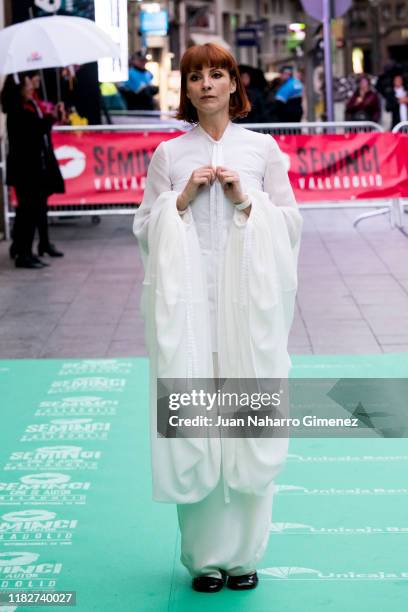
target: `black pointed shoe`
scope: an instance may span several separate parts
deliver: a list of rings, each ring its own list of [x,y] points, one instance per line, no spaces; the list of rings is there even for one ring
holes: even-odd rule
[[[38,247],[38,253],[40,257],[44,255],[44,254],[48,254],[51,257],[63,257],[64,255],[63,253],[57,250],[55,246],[51,243],[47,244],[49,245],[44,246],[40,244]]]
[[[247,590],[256,588],[258,583],[258,579],[257,572],[252,573],[239,576],[228,576],[227,587],[233,590]]]
[[[43,266],[41,267],[47,267],[51,264],[45,262],[41,259],[38,257],[34,255],[32,255],[31,258],[35,263],[39,263]]]
[[[202,592],[208,592],[206,593],[216,592],[220,591],[224,585],[224,579],[211,576],[207,576],[203,575],[194,578],[192,582],[192,587],[195,591]]]
[[[40,269],[45,267],[45,264],[37,258],[27,256],[23,256],[17,255],[15,259],[15,264],[16,268]]]

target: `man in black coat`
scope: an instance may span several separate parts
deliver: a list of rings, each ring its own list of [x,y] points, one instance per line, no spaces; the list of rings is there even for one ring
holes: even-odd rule
[[[393,83],[386,96],[386,110],[392,113],[392,120],[391,129],[395,127],[398,123],[408,120],[408,88],[401,75],[395,75],[393,79]]]

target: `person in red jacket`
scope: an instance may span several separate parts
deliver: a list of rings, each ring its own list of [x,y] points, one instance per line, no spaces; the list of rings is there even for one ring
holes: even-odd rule
[[[361,75],[358,82],[358,87],[346,105],[346,120],[353,121],[372,121],[377,123],[380,119],[381,113],[381,106],[378,94],[372,89],[369,79],[366,75]]]

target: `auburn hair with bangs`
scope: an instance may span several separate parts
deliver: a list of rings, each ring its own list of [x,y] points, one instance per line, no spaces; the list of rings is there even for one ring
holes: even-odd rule
[[[187,96],[187,78],[189,73],[195,70],[202,70],[203,67],[216,68],[221,68],[228,71],[231,79],[235,79],[236,85],[236,91],[231,94],[229,109],[230,119],[234,119],[240,117],[245,117],[252,108],[241,80],[237,62],[229,51],[222,46],[211,43],[206,43],[202,45],[195,45],[188,48],[183,55],[180,63],[181,81],[180,102],[176,118],[191,123],[198,123],[198,118],[197,111]]]

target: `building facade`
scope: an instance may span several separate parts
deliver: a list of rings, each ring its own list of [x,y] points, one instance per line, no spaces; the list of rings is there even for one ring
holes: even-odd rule
[[[363,71],[376,75],[382,72],[384,65],[390,61],[398,63],[408,69],[408,0],[354,0],[353,5],[345,18],[347,26],[346,51],[346,67],[347,73],[351,73],[361,57]]]
[[[288,29],[290,24],[301,19],[301,6],[299,0],[169,0],[157,3],[147,2],[139,2],[132,0],[129,4],[129,30],[130,52],[142,45],[140,30],[140,12],[155,3],[168,12],[169,24],[167,44],[171,57],[172,69],[177,69],[181,57],[186,48],[192,44],[200,44],[211,41],[226,45],[233,53],[239,62],[260,67],[265,70],[275,70],[283,63],[293,60],[296,54],[290,47],[289,41],[292,35]],[[163,41],[153,40],[153,44],[163,47]],[[150,47],[151,54],[156,55],[155,47]]]

